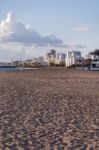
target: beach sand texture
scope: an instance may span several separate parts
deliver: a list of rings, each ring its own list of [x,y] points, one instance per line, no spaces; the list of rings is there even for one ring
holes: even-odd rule
[[[0,150],[99,150],[99,72],[84,71],[69,69],[68,70],[60,68],[58,69],[54,68],[50,69],[43,69],[23,71],[0,73]]]

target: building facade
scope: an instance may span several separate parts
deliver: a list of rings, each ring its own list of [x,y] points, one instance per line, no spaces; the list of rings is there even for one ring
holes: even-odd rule
[[[66,58],[65,59],[65,63],[66,67],[68,67],[76,65],[77,60],[78,60],[82,59],[81,54],[81,52],[79,51],[70,51],[72,52],[67,52]]]

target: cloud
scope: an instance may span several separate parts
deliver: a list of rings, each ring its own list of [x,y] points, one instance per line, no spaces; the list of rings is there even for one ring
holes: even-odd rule
[[[80,49],[87,48],[87,45],[77,44],[63,44],[63,46],[61,47],[71,49],[73,48],[74,49]]]
[[[72,46],[74,46],[74,48],[80,49],[87,48],[87,45],[76,44]]]
[[[24,25],[23,23],[17,22],[16,22],[14,13],[10,12],[7,15],[5,20],[3,21],[1,21],[0,26],[0,41],[3,42],[15,42],[27,44],[34,44],[38,46],[61,46],[63,45],[63,41],[59,39],[54,35],[51,35],[43,36],[35,30],[29,25]]]
[[[82,24],[82,25],[75,27],[74,30],[78,32],[89,32],[95,29],[96,28],[92,25],[88,24]]]
[[[44,36],[45,35],[42,35],[32,28],[29,24],[27,25],[24,24],[20,22],[17,22],[15,18],[15,14],[11,12],[9,12],[4,20],[0,22],[0,61],[4,61],[17,60],[15,59],[22,60],[27,59],[32,57],[37,56],[44,54],[51,48],[59,49],[60,52],[62,50],[66,51],[66,49],[83,49],[87,47],[86,45],[76,44],[75,43],[71,44],[64,44],[62,40],[59,39],[54,35],[53,34]],[[44,47],[45,45],[45,49]]]

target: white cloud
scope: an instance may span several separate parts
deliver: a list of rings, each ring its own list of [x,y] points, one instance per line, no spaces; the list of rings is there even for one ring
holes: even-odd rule
[[[38,33],[38,32],[33,29],[32,28],[30,25],[24,25],[23,23],[17,22],[16,23],[15,16],[12,12],[9,12],[7,15],[5,20],[0,23],[0,41],[3,42],[17,42],[27,44],[25,43],[30,44],[34,44],[38,46],[48,46],[46,45],[55,46],[61,46],[63,43],[63,41],[57,38],[56,37],[55,35],[43,36]]]
[[[66,49],[82,49],[87,47],[86,45],[76,44],[75,43],[71,44],[64,44],[62,40],[59,39],[54,35],[53,34],[44,36],[40,34],[36,31],[28,24],[29,25],[23,25],[25,24],[16,21],[15,19],[15,15],[11,12],[9,12],[4,20],[0,22],[0,61],[8,61],[14,59],[14,60],[19,59],[17,60],[24,59],[22,60],[26,59],[44,54],[45,53],[51,49],[51,48],[55,48],[56,50],[63,51],[63,50],[66,51]],[[45,49],[44,47],[45,45]]]
[[[92,25],[88,24],[82,24],[82,25],[75,27],[74,30],[78,32],[88,32],[94,30],[96,28]]]
[[[80,49],[87,48],[87,45],[79,44],[63,44],[62,46],[63,48],[74,49]]]
[[[79,44],[72,44],[70,48],[80,49],[87,48],[87,45]]]

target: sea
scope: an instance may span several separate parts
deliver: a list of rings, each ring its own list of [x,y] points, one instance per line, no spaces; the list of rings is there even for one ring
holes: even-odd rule
[[[4,67],[5,68],[1,67],[3,68],[0,67],[0,72],[6,72],[17,71],[18,69],[17,68],[13,68],[7,67],[8,68]]]
[[[0,72],[11,72],[15,71],[13,72],[18,71],[30,70],[34,70],[39,68],[30,68],[18,67],[1,67],[0,65]]]

